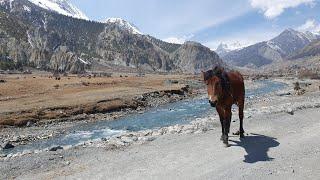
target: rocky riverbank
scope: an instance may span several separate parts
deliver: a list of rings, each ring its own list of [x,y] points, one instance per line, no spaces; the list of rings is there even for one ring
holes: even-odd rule
[[[46,113],[42,113],[42,115],[44,120],[35,122],[31,120],[29,120],[23,124],[26,127],[10,127],[9,124],[0,129],[1,133],[0,137],[1,143],[9,143],[14,146],[27,144],[30,142],[47,139],[63,134],[67,134],[69,129],[75,125],[80,124],[104,120],[105,121],[115,120],[129,114],[142,113],[147,109],[174,102],[197,96],[197,91],[192,90],[188,85],[180,89],[159,91],[152,92],[143,94],[135,97],[130,100],[117,99],[102,101],[93,104],[89,104],[82,106],[63,108],[53,108],[41,111]],[[55,119],[46,119],[49,113]],[[24,118],[26,116],[18,116]]]
[[[158,75],[147,75],[144,77],[138,77],[133,74],[114,74],[113,77],[100,77],[92,78],[72,76],[61,77],[61,80],[55,80],[46,74],[39,74],[29,75],[8,75],[1,77],[7,82],[0,86],[0,144],[10,144],[14,146],[24,145],[41,140],[46,140],[64,134],[72,133],[72,127],[82,124],[98,121],[111,121],[130,114],[142,113],[150,108],[194,97],[199,93],[198,89],[203,85],[196,76]]]
[[[23,172],[31,171],[46,176],[43,172],[48,170],[52,175],[52,172],[60,172],[61,168],[65,170],[71,168],[74,173],[79,171],[78,167],[84,165],[90,169],[91,165],[87,164],[88,159],[95,161],[93,152],[101,152],[98,159],[102,159],[106,156],[112,159],[108,154],[113,154],[115,159],[121,158],[122,154],[129,153],[131,158],[137,155],[142,155],[149,158],[148,151],[141,150],[147,148],[152,152],[159,153],[159,150],[150,150],[157,147],[164,149],[170,148],[169,153],[173,153],[174,149],[184,146],[184,143],[189,141],[188,138],[203,137],[195,142],[191,140],[193,145],[188,148],[192,151],[192,147],[197,147],[197,143],[205,139],[206,145],[210,141],[216,150],[224,147],[216,146],[222,143],[218,140],[221,132],[218,117],[212,116],[213,117],[199,118],[195,119],[191,123],[183,125],[177,125],[151,130],[145,130],[137,132],[127,132],[108,138],[103,138],[98,141],[89,141],[79,144],[74,147],[69,146],[59,147],[54,147],[40,151],[32,152],[25,151],[24,153],[12,154],[1,158],[1,173],[4,178],[23,175],[29,176]],[[286,142],[293,142],[299,138],[292,137],[290,141],[286,140],[288,135],[300,133],[298,124],[304,123],[303,127],[310,126],[316,127],[318,122],[314,121],[316,114],[306,114],[303,112],[313,112],[320,108],[320,93],[318,89],[319,81],[309,81],[312,85],[305,88],[306,93],[302,95],[296,95],[293,90],[293,84],[296,80],[280,80],[289,84],[286,89],[268,94],[248,99],[245,112],[245,128],[248,138],[251,139],[258,135],[253,136],[252,133],[256,134],[258,133],[277,137],[282,146],[286,146]],[[234,113],[232,126],[233,131],[237,129],[238,125],[237,110],[233,109]],[[190,155],[184,148],[180,148],[179,152],[174,152],[175,156],[179,154],[190,157],[198,156],[196,154]],[[230,136],[231,140],[236,142],[237,137]],[[152,159],[159,158],[156,154],[152,154]],[[308,117],[308,119],[300,120],[302,112],[304,118]],[[14,167],[20,168],[16,171],[10,171]],[[278,154],[273,155],[280,161]],[[307,138],[307,133],[300,137]],[[269,139],[265,139],[260,143],[264,143]],[[206,147],[202,148],[204,155]],[[252,152],[248,149],[249,157]],[[258,155],[254,158],[263,158]],[[138,163],[136,160],[129,163]],[[285,152],[291,152],[288,148]],[[38,171],[35,167],[41,167]],[[175,144],[180,144],[177,148]],[[127,166],[123,164],[123,167],[127,168]],[[110,163],[107,160],[105,164]],[[237,151],[230,154],[238,153]],[[235,148],[231,146],[231,150]],[[275,140],[272,140],[273,145]],[[194,158],[193,162],[197,161]],[[146,161],[152,161],[151,159]]]
[[[293,116],[296,111],[308,109],[315,109],[320,108],[320,96],[319,98],[320,91],[315,90],[318,83],[318,81],[307,81],[314,86],[308,88],[309,92],[305,95],[295,95],[295,91],[293,89],[293,84],[297,81],[277,79],[274,81],[285,82],[289,85],[286,88],[270,93],[259,96],[255,96],[254,98],[247,99],[245,114],[245,119],[250,119],[255,116],[258,116],[272,114],[287,113]],[[112,137],[108,139],[102,139],[102,141],[88,141],[80,145],[83,147],[103,147],[109,149],[124,147],[134,144],[142,144],[154,140],[162,135],[173,134],[193,134],[204,133],[213,129],[219,125],[218,121],[218,117],[209,117],[205,118],[198,118],[191,122],[190,124],[165,127],[159,129],[136,132],[125,133],[121,135]],[[237,108],[233,108],[233,121],[234,123],[238,121]],[[253,89],[261,87],[261,84],[252,86]]]
[[[1,138],[4,143],[9,143],[15,146],[20,145],[24,145],[41,140],[45,140],[59,136],[57,135],[69,134],[74,131],[72,127],[82,124],[102,120],[107,121],[119,118],[129,114],[142,113],[149,108],[174,102],[188,98],[192,98],[198,96],[200,92],[197,88],[200,87],[191,84],[192,88],[188,85],[178,90],[163,90],[165,91],[147,93],[133,98],[133,100],[138,107],[119,109],[121,110],[108,113],[84,114],[68,118],[58,120],[56,119],[52,121],[42,121],[46,123],[31,124],[31,127],[21,128],[8,128],[2,129]],[[159,136],[167,134],[192,133],[198,133],[207,131],[212,129],[212,123],[215,119],[197,119],[188,125],[179,125],[153,130],[149,130],[145,132],[137,132],[116,136],[109,139],[103,139],[99,142],[89,141],[78,145],[85,146],[98,146],[96,147],[104,146],[117,147],[126,146],[137,143],[140,144],[154,139]],[[7,158],[23,155],[36,152],[37,153],[44,151],[48,151],[51,149],[47,148],[41,150],[20,152],[16,154],[9,154]],[[263,83],[259,82],[247,81],[247,89],[254,89],[261,88]],[[247,117],[250,117],[253,111],[245,113]],[[258,100],[263,96],[258,96],[253,99]],[[247,104],[250,104],[253,100],[248,99]],[[60,147],[65,149],[70,148],[70,146]],[[204,89],[203,88],[201,94],[205,94]],[[103,103],[111,103],[107,101]],[[99,102],[98,104],[95,106],[99,106]],[[96,111],[99,108],[95,108]]]
[[[127,109],[116,112],[105,114],[99,113],[86,116],[85,120],[75,121],[70,120],[64,121],[55,121],[44,124],[40,123],[24,128],[8,128],[2,129],[1,137],[3,146],[8,144],[13,146],[22,145],[41,140],[49,139],[62,134],[69,134],[73,131],[72,128],[77,125],[102,120],[113,120],[126,115],[134,113],[142,113],[149,108],[197,96],[199,92],[191,91],[187,86],[180,90],[155,92],[147,93],[134,98],[135,102],[141,105],[137,109]],[[295,111],[303,109],[316,108],[320,108],[320,100],[317,92],[313,86],[309,87],[307,95],[299,96],[294,94],[293,85],[294,80],[284,80],[278,79],[274,81],[285,82],[288,84],[287,88],[267,94],[252,97],[248,97],[246,104],[245,118],[249,119],[256,115],[271,114],[280,113],[284,112],[293,115]],[[99,141],[89,141],[78,144],[77,146],[86,147],[103,147],[109,149],[121,148],[129,146],[133,144],[142,144],[154,140],[162,135],[173,134],[185,134],[202,133],[213,129],[214,125],[219,126],[216,122],[216,117],[209,117],[207,118],[197,118],[189,124],[165,127],[158,129],[135,132],[125,132],[118,135],[107,138],[103,138]],[[7,159],[32,153],[39,153],[52,150],[50,147],[42,150],[20,152],[15,154],[3,155],[1,156]],[[249,88],[256,89],[261,87],[261,82],[247,82]],[[71,146],[63,146],[65,147],[56,146],[53,150],[74,148]],[[233,108],[234,117],[233,121],[237,122],[237,108]],[[317,81],[310,83],[316,86]]]

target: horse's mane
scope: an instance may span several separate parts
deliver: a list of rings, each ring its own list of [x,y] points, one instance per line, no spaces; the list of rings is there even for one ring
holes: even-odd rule
[[[210,79],[215,76],[217,76],[221,81],[222,87],[224,90],[224,91],[228,92],[230,88],[230,84],[228,74],[224,69],[223,67],[217,66],[216,67],[212,69],[205,72],[203,72],[203,77],[205,82],[206,81]]]
[[[203,72],[203,77],[205,82],[206,81],[215,76],[219,77],[220,79],[221,77],[224,73],[226,73],[224,69],[224,68],[217,66],[212,69],[205,72]]]

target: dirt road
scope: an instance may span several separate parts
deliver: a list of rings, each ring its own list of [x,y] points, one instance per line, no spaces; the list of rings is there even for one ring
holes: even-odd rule
[[[246,127],[248,135],[243,141],[236,137],[231,137],[230,139],[232,146],[226,149],[219,140],[220,134],[220,129],[218,126],[213,130],[206,133],[185,135],[169,135],[163,136],[148,144],[133,146],[124,150],[108,151],[101,149],[86,149],[76,158],[70,158],[66,166],[47,170],[40,169],[29,172],[18,178],[19,179],[125,179],[246,179],[316,179],[320,177],[320,167],[318,162],[320,161],[320,130],[320,123],[319,119],[320,115],[320,109],[309,109],[296,112],[293,116],[285,113],[256,116],[246,121]],[[233,123],[233,130],[235,131],[237,127],[238,123]]]

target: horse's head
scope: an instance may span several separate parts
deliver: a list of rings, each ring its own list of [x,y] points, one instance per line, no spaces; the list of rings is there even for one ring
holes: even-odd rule
[[[221,79],[221,75],[223,71],[223,69],[219,67],[216,67],[212,70],[210,70],[206,72],[202,72],[202,75],[203,79],[207,86],[208,95],[209,99],[209,102],[212,107],[215,107],[223,95],[223,91]]]

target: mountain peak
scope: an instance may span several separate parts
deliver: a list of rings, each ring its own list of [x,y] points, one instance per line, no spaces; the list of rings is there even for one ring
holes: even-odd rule
[[[239,50],[247,46],[247,45],[242,44],[238,41],[235,42],[230,44],[222,43],[221,42],[215,51],[221,56],[223,56],[228,53],[235,50]]]
[[[118,25],[119,27],[125,29],[129,31],[133,34],[141,34],[139,35],[143,34],[136,26],[121,18],[107,18],[107,19],[103,21],[103,23],[107,23],[107,24],[109,23]]]
[[[80,19],[89,20],[89,18],[82,12],[76,7],[73,5],[67,0],[27,0],[34,4],[42,8],[52,11],[56,12],[63,15],[69,16]]]
[[[283,31],[284,32],[296,33],[299,32],[291,28],[288,28]]]
[[[319,38],[318,35],[311,32],[302,32],[295,30],[291,28],[287,28],[289,29],[284,30],[280,35],[271,40],[272,41],[279,41],[280,38],[281,42],[283,39],[291,40],[289,39],[300,39],[302,41],[307,41],[305,42],[309,43],[314,40]]]
[[[224,43],[220,43],[217,48],[217,50],[219,50],[228,49],[228,45]]]

